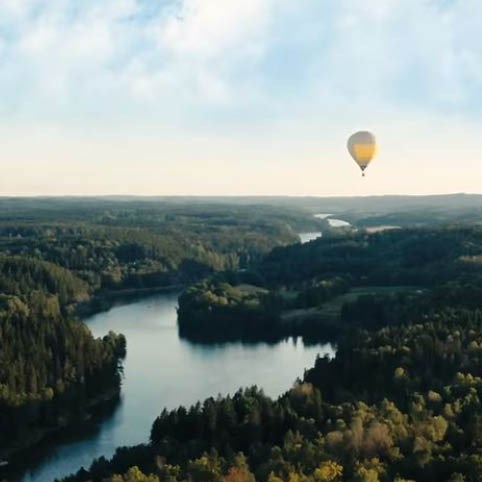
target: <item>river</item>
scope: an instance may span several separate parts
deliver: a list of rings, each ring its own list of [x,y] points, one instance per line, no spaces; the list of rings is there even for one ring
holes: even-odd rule
[[[349,222],[339,219],[329,217],[333,215],[329,214],[315,214],[314,217],[318,219],[326,220],[331,228],[347,228],[353,226]],[[322,237],[323,234],[320,230],[315,232],[302,232],[298,234],[301,244],[305,244],[315,240]]]
[[[251,345],[236,343],[217,345],[198,345],[179,338],[176,321],[177,294],[162,294],[116,307],[85,320],[95,336],[101,337],[111,330],[125,334],[127,338],[127,357],[124,363],[124,376],[121,401],[110,415],[95,423],[91,421],[80,434],[73,436],[63,436],[57,444],[45,445],[34,461],[27,463],[21,474],[8,480],[26,482],[48,482],[76,471],[82,466],[87,468],[96,457],[112,455],[116,447],[140,443],[148,440],[151,424],[164,407],[173,408],[182,405],[189,405],[208,397],[235,392],[241,386],[259,385],[270,396],[276,397],[291,387],[296,378],[302,376],[304,369],[312,366],[318,354],[334,355],[332,345],[305,346],[301,339],[291,339],[272,345],[262,343]]]

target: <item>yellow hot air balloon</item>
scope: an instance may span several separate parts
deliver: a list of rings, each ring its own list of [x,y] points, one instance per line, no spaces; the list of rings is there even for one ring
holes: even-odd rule
[[[367,131],[359,131],[354,134],[348,139],[347,146],[349,152],[362,171],[362,175],[365,176],[365,170],[371,161],[375,156],[377,152],[377,146],[375,136],[371,133]]]

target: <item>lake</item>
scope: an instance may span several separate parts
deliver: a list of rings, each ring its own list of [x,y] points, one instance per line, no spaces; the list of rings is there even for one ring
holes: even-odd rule
[[[80,434],[62,436],[58,444],[43,447],[29,467],[24,467],[22,473],[8,480],[26,482],[48,482],[76,471],[82,466],[89,467],[93,459],[102,456],[110,457],[118,446],[142,443],[148,440],[151,424],[164,407],[174,408],[180,405],[189,405],[208,397],[235,392],[239,387],[257,385],[272,397],[276,397],[290,388],[297,377],[302,377],[304,369],[313,366],[317,354],[334,356],[334,349],[331,345],[305,346],[301,339],[291,339],[272,345],[262,343],[251,345],[236,343],[217,345],[205,345],[195,344],[179,338],[176,320],[177,294],[162,294],[109,309],[86,320],[95,336],[103,336],[110,330],[124,333],[127,338],[127,357],[124,363],[124,376],[121,401],[110,415],[97,422],[90,422]]]
[[[324,220],[326,219],[328,223],[331,228],[344,228],[351,227],[350,223],[341,219],[331,218],[332,214],[327,214],[321,213],[313,215],[315,218]],[[298,234],[301,244],[308,243],[319,238],[323,236],[322,232],[303,232]]]

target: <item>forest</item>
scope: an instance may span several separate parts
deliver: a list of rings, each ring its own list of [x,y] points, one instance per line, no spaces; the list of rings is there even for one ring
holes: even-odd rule
[[[454,227],[395,230],[369,234],[362,230],[327,236],[303,245],[296,244],[274,249],[248,270],[240,272],[218,272],[189,287],[179,299],[179,331],[182,336],[196,341],[249,340],[253,339],[278,340],[290,335],[302,336],[310,342],[335,339],[360,327],[373,329],[408,321],[446,307],[465,307],[474,309],[479,307],[482,270],[479,257],[482,252],[482,229],[478,227]]]
[[[67,198],[39,201],[34,209],[27,200],[0,200],[0,253],[31,257],[50,262],[67,269],[87,283],[92,291],[114,291],[176,285],[182,285],[217,270],[236,269],[246,266],[273,248],[298,241],[297,232],[303,229],[319,229],[320,223],[307,212],[292,208],[278,208],[267,205],[240,206],[183,202],[157,203],[153,201],[135,201],[129,202],[98,200],[71,201]]]
[[[67,424],[71,418],[82,417],[85,409],[97,399],[104,397],[111,398],[120,391],[119,361],[125,355],[126,341],[123,336],[111,333],[96,341],[83,323],[70,317],[66,313],[69,305],[83,299],[87,294],[88,285],[65,269],[48,262],[22,257],[1,255],[0,263],[0,452],[4,457],[17,450],[38,442],[53,428]]]

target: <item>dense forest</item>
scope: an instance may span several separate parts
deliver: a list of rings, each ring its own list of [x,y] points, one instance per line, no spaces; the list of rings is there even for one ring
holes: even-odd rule
[[[255,261],[275,247],[296,242],[298,230],[319,228],[322,223],[304,211],[266,206],[227,206],[216,204],[101,201],[84,201],[52,200],[38,201],[36,210],[26,202],[0,200],[0,207],[4,204],[5,209],[0,211],[0,252],[40,259],[64,267],[86,282],[95,291],[148,288],[186,283],[217,270],[237,269]]]
[[[54,264],[34,259],[1,255],[0,261],[0,453],[7,455],[16,448],[21,448],[37,442],[53,427],[65,425],[71,418],[81,416],[85,408],[96,399],[118,393],[120,387],[119,360],[125,355],[126,341],[123,336],[110,333],[101,340],[95,340],[85,325],[65,315],[68,306],[85,298],[89,286],[70,272]]]
[[[91,407],[118,395],[121,385],[121,359],[125,355],[127,342],[121,334],[109,333],[102,339],[94,339],[87,326],[79,320],[78,313],[104,308],[112,295],[184,285],[219,270],[238,269],[258,260],[274,247],[295,242],[297,238],[294,229],[299,226],[313,227],[318,222],[304,212],[270,207],[208,205],[195,203],[129,202],[100,200],[0,199],[0,352],[0,463],[22,449],[37,443],[54,430],[84,418]]]
[[[308,243],[276,248],[246,271],[217,273],[189,287],[179,299],[179,329],[181,336],[200,341],[245,340],[253,339],[278,340],[289,335],[304,336],[307,340],[318,341],[337,337],[358,327],[373,329],[409,320],[445,307],[463,307],[476,308],[480,305],[482,266],[479,262],[482,251],[482,227],[448,227],[397,230],[369,234],[363,231],[351,231],[324,237]]]

